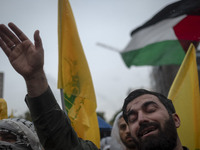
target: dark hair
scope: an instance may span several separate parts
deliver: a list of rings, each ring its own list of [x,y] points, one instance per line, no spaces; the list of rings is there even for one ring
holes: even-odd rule
[[[159,93],[150,91],[143,89],[138,89],[133,91],[125,98],[124,103],[122,108],[124,120],[127,122],[128,122],[128,119],[126,109],[127,105],[136,98],[142,95],[146,94],[150,94],[156,96],[165,107],[170,115],[171,114],[172,114],[176,112],[174,107],[172,101],[163,95]]]

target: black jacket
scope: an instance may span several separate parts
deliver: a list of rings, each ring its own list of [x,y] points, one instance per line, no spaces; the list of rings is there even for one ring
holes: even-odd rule
[[[41,143],[43,146],[45,150],[98,150],[98,149],[95,145],[95,144],[90,141],[86,141],[78,137],[76,133],[72,127],[69,119],[67,115],[62,111],[57,102],[50,88],[48,88],[48,90],[40,96],[39,97],[31,98],[27,95],[25,100],[28,106],[31,113],[31,116],[34,124]]]

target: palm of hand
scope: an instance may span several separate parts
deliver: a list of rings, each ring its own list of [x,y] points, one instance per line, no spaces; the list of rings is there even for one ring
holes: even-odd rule
[[[43,56],[44,56],[43,52],[43,48],[41,47],[40,46],[37,50],[35,47],[31,42],[32,41],[26,40],[19,44],[11,51],[9,56],[8,56],[10,61],[12,65],[18,73],[19,73],[26,78],[30,78],[36,71],[42,69],[43,65]]]
[[[35,46],[28,38],[15,24],[11,23],[8,24],[10,28],[9,30],[5,25],[1,24],[0,27],[0,45],[3,50],[7,56],[15,70],[25,78],[28,79],[32,77],[43,69],[44,59],[44,53],[41,39],[39,35],[39,30],[35,31],[34,36],[34,38]]]

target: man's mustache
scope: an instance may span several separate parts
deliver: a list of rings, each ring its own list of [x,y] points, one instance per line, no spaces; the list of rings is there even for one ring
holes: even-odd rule
[[[153,127],[153,130],[156,129],[160,128],[160,124],[155,122],[144,122],[140,124],[140,127],[137,133],[137,135],[139,138],[144,135],[145,132],[148,132],[148,130],[152,130]]]
[[[129,133],[128,133],[125,138],[128,139],[128,138],[132,138],[131,134]]]

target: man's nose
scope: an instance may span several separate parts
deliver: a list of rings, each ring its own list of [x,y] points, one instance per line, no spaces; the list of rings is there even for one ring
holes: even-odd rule
[[[139,112],[138,115],[138,120],[139,124],[143,123],[144,122],[149,122],[149,120],[147,116],[148,115],[143,112]]]
[[[130,133],[130,131],[128,125],[126,125],[126,130],[125,131],[126,133]]]

